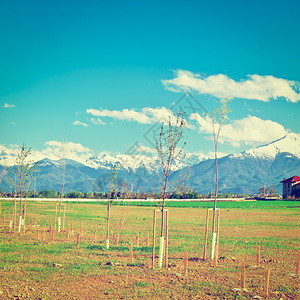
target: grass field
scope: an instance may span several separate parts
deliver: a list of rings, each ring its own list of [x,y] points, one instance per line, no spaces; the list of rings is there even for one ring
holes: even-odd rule
[[[56,232],[53,241],[49,231],[50,221],[54,227],[55,202],[27,202],[26,235],[9,233],[9,217],[12,211],[12,202],[1,201],[0,240],[0,299],[133,299],[137,298],[154,299],[252,299],[256,296],[264,296],[264,278],[266,270],[270,269],[270,294],[268,299],[299,299],[299,276],[292,276],[296,271],[296,262],[300,244],[299,201],[263,201],[221,202],[217,204],[221,211],[219,256],[218,265],[214,266],[210,259],[203,260],[203,251],[206,209],[212,207],[212,203],[200,202],[167,202],[169,216],[169,257],[168,266],[159,269],[157,265],[152,269],[152,233],[153,211],[158,204],[146,202],[115,205],[111,208],[110,249],[105,249],[106,212],[107,206],[103,203],[66,203],[66,221],[64,232]],[[244,261],[247,292],[237,292],[232,289],[240,287],[240,267]],[[188,252],[188,276],[183,276],[183,262],[184,252]],[[260,267],[255,267],[257,246],[261,247]],[[82,227],[82,234],[78,248],[76,248],[77,235]],[[129,244],[133,244],[133,262],[129,257]],[[66,242],[66,232],[72,225],[73,229]],[[120,233],[119,246],[115,244],[116,233]],[[160,218],[158,214],[156,231],[158,235]],[[208,238],[208,247],[210,250],[211,233]],[[94,228],[98,229],[94,242]],[[135,243],[139,234],[139,246]],[[147,246],[147,235],[150,241]]]

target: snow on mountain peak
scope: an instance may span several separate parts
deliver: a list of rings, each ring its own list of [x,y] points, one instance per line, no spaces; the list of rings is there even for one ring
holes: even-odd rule
[[[112,156],[106,153],[99,153],[99,154],[91,157],[85,161],[85,165],[97,169],[102,168],[107,169],[111,169],[115,163],[116,164],[119,165],[118,166],[127,170],[130,169],[135,169],[141,166],[145,166],[145,167],[149,166],[153,162],[153,158],[151,157],[146,156],[142,155],[137,155],[117,154],[116,156]]]
[[[102,168],[111,170],[114,164],[117,164],[118,168],[121,169],[134,171],[140,168],[144,168],[150,172],[154,172],[161,168],[161,164],[159,158],[155,155],[151,154],[147,155],[140,154],[136,155],[122,154],[112,155],[107,152],[102,152],[96,155],[90,156],[86,159],[83,157],[74,160],[87,166],[96,169]],[[277,154],[285,152],[300,158],[300,133],[288,133],[287,135],[266,145],[261,146],[247,150],[241,153],[233,154],[229,155],[230,158],[237,158],[244,159],[248,157],[273,160]],[[195,165],[205,160],[213,158],[214,153],[205,154],[200,152],[198,153],[187,153],[185,158],[181,163],[180,160],[175,162],[174,171],[181,168]],[[5,166],[10,166],[14,165],[19,151],[17,148],[13,149],[0,145],[0,165]],[[58,158],[51,155],[47,155],[43,152],[33,151],[32,155],[30,160],[34,162],[47,158],[52,161],[58,161],[55,163],[59,164]],[[218,153],[219,158],[226,155],[225,153]],[[65,157],[71,159],[75,159],[72,157]]]
[[[300,158],[300,134],[296,133],[289,133],[281,138],[268,144],[247,150],[241,153],[231,155],[230,157],[240,158],[251,157],[265,159],[274,159],[278,153],[282,153],[285,152],[290,153],[296,157]]]
[[[103,168],[108,169],[112,169],[113,165],[116,164],[121,168],[128,170],[135,170],[139,168],[144,168],[150,171],[157,171],[161,166],[159,158],[155,155],[137,155],[119,154],[112,156],[106,153],[100,153],[97,155],[93,156],[86,160],[84,164],[88,166],[96,169]],[[191,166],[199,163],[204,160],[210,158],[201,153],[187,153],[185,160],[181,163],[179,160],[174,162],[174,170],[188,166]]]

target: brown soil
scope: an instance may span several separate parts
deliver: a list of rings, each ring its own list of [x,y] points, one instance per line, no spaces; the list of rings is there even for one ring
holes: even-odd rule
[[[270,270],[269,299],[299,299],[299,276],[295,276],[297,255],[299,248],[299,216],[291,210],[276,211],[272,210],[261,211],[259,210],[243,211],[236,209],[221,211],[220,245],[217,266],[209,259],[203,260],[203,246],[206,209],[170,208],[169,233],[170,237],[169,244],[170,249],[168,267],[159,269],[155,260],[156,267],[152,269],[151,250],[145,252],[138,248],[134,248],[134,262],[130,263],[127,247],[131,241],[134,245],[136,232],[140,232],[140,245],[145,247],[146,233],[150,235],[150,247],[152,235],[152,209],[129,207],[120,237],[120,244],[123,248],[91,250],[87,245],[104,246],[104,223],[98,227],[97,242],[93,242],[93,224],[84,223],[84,232],[79,249],[75,248],[76,233],[70,236],[70,240],[65,242],[65,233],[55,234],[55,241],[51,242],[50,232],[46,231],[45,242],[40,231],[38,241],[35,227],[28,225],[26,235],[8,233],[8,222],[1,219],[0,238],[3,244],[17,244],[53,246],[67,243],[73,247],[59,255],[34,253],[31,261],[26,261],[24,249],[2,252],[0,256],[1,267],[0,272],[0,299],[258,299],[263,296],[266,270]],[[233,290],[241,287],[240,267],[245,262],[246,291]],[[188,251],[188,274],[184,277],[183,252]],[[256,267],[256,253],[258,244],[262,244],[261,251],[260,266]],[[81,270],[68,271],[69,266],[75,265]],[[35,267],[41,268],[39,275],[33,276]],[[74,227],[79,228],[78,220],[73,219]],[[46,265],[50,269],[49,273],[42,271]],[[9,260],[9,255],[13,255],[13,263]]]

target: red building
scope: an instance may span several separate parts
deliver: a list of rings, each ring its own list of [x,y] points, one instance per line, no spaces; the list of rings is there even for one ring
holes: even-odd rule
[[[290,196],[300,197],[300,176],[294,176],[287,179],[284,178],[284,180],[280,182],[283,183],[283,199],[285,199]]]

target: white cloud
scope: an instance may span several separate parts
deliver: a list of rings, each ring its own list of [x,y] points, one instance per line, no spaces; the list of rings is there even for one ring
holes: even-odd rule
[[[77,120],[73,122],[73,125],[79,125],[82,126],[87,127],[89,126],[85,123],[81,122]]]
[[[120,120],[136,121],[136,122],[144,124],[150,124],[151,120],[143,113],[137,112],[133,109],[129,110],[130,109],[123,109],[122,111],[112,110],[112,111],[105,109],[98,109],[100,110],[92,109],[87,109],[86,112],[94,116],[99,117],[109,117]]]
[[[105,125],[105,121],[104,123],[100,118],[91,118],[91,122],[96,125]]]
[[[217,152],[217,157],[220,158],[224,157],[228,155],[228,153],[222,152]],[[210,159],[214,159],[215,157],[215,152],[211,151],[209,151],[208,154],[207,154]]]
[[[286,129],[280,124],[276,122],[269,120],[263,120],[257,117],[253,116],[249,116],[239,120],[235,120],[230,123],[226,124],[223,128],[221,132],[220,139],[220,143],[229,142],[233,147],[238,147],[242,145],[256,146],[264,143],[268,143],[273,141],[282,137],[288,133]],[[210,117],[208,116],[203,117],[196,113],[195,113],[190,116],[190,120],[197,120],[199,127],[198,125],[199,132],[208,134],[212,134],[212,125]]]
[[[14,108],[15,106],[16,105],[12,104],[5,103],[4,106],[4,108]]]
[[[33,161],[33,162],[41,160],[45,158],[48,158],[52,160],[59,160],[64,157],[63,153],[62,144],[60,141],[47,141],[45,144],[47,147],[41,151],[36,150],[32,149],[31,154],[28,158],[28,161]],[[87,147],[82,146],[80,143],[66,142],[64,144],[65,154],[65,158],[75,160],[84,163],[86,159],[93,155],[92,151]],[[16,145],[11,145],[7,146],[3,145],[0,145],[0,164],[9,166],[15,164],[16,158],[20,150],[20,146]]]
[[[137,152],[142,153],[148,154],[147,153],[153,154],[153,153],[157,154],[157,153],[156,149],[148,147],[143,145],[138,145],[140,146],[136,147]]]
[[[2,144],[1,146],[0,144],[0,164],[4,166],[10,166],[14,164],[15,164],[17,156],[19,152],[19,150],[18,145],[12,145],[6,146]]]
[[[157,108],[153,108],[145,107],[147,108],[143,108],[142,110],[144,114],[149,116],[149,118],[153,121],[150,123],[154,123],[158,121],[168,123],[169,121],[170,120],[173,125],[176,121],[176,117],[171,110],[164,107]]]
[[[170,120],[172,124],[176,124],[176,116],[171,110],[164,107],[159,107],[155,108],[145,107],[139,112],[132,109],[124,109],[120,111],[115,110],[111,111],[106,109],[87,109],[86,112],[94,116],[99,117],[109,117],[114,119],[130,121],[134,121],[140,124],[153,124],[157,122],[163,122],[167,124]],[[91,118],[91,122],[97,125],[101,125],[106,124],[100,118],[94,119],[96,118]],[[192,128],[190,124],[186,122],[185,126],[188,128]]]
[[[62,142],[56,141],[48,141],[44,144],[49,147],[40,152],[41,157],[46,157],[51,159],[56,160],[63,158],[64,154],[63,153],[65,150],[65,157],[71,159],[81,162],[84,162],[87,158],[91,156],[91,150],[87,147],[82,146],[80,143],[66,142],[64,144],[64,149],[63,151],[62,144]]]
[[[207,77],[184,70],[178,70],[174,72],[176,78],[168,80],[162,80],[163,85],[169,90],[174,92],[189,91],[194,90],[201,94],[209,94],[219,98],[224,98],[229,97],[236,98],[261,100],[265,102],[282,97],[289,101],[296,103],[296,102],[300,101],[299,82],[292,81],[272,76],[248,75],[246,80],[236,81],[223,74],[212,75]]]
[[[84,152],[88,152],[91,150],[87,147],[82,146],[80,143],[67,142],[63,142],[64,146],[69,150],[67,151]],[[44,144],[53,147],[57,147],[61,148],[62,146],[62,142],[56,141],[48,141]]]
[[[14,122],[13,121],[9,122],[9,125],[15,126],[18,125]]]

